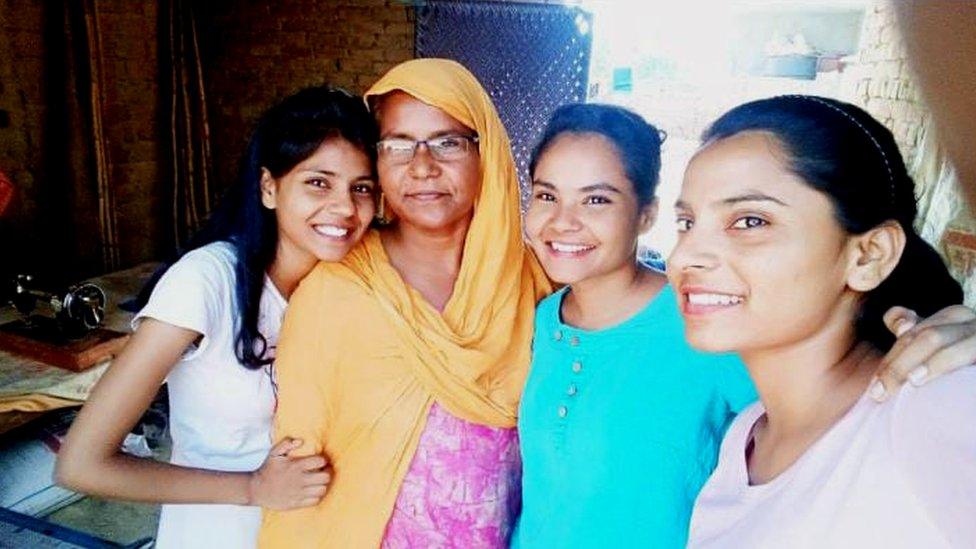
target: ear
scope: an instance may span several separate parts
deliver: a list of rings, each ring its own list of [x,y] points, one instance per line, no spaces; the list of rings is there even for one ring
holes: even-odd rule
[[[643,234],[650,230],[656,221],[659,210],[659,203],[657,197],[654,197],[650,203],[641,208],[639,212],[638,229],[638,234]]]
[[[848,271],[847,282],[848,287],[859,292],[868,292],[879,286],[891,273],[897,265],[902,255],[906,242],[906,235],[900,224],[894,221],[887,221],[862,234],[852,237],[851,242],[852,260]]]
[[[266,168],[261,168],[261,175],[260,185],[261,193],[261,203],[267,208],[272,210],[276,208],[276,201],[277,183]]]

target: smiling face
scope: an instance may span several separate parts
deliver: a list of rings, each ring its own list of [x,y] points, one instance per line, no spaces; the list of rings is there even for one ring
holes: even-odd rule
[[[476,146],[470,147],[464,155],[448,160],[440,160],[433,157],[427,146],[422,145],[417,147],[412,159],[402,164],[380,154],[377,163],[377,169],[386,204],[400,222],[415,226],[427,231],[451,230],[470,222],[481,186],[480,157]],[[440,109],[427,104],[403,92],[393,92],[378,100],[378,119],[381,139],[403,139],[421,141],[448,136],[475,136],[475,132]]]
[[[375,182],[369,158],[362,149],[341,138],[332,138],[327,140],[311,155],[282,176],[275,179],[265,170],[261,181],[263,206],[275,210],[278,226],[279,251],[285,251],[288,257],[302,258],[308,261],[339,261],[358,242],[369,225],[375,212]]]
[[[654,204],[641,208],[632,184],[628,179],[616,148],[605,137],[591,133],[567,133],[556,138],[539,157],[533,176],[532,199],[525,219],[526,231],[533,249],[551,280],[564,284],[575,284],[634,267],[638,236],[653,224],[655,211]]]
[[[848,288],[849,280],[860,262],[854,240],[837,222],[829,197],[811,188],[785,167],[786,154],[772,135],[759,132],[743,132],[707,145],[690,161],[676,208],[679,240],[669,259],[668,274],[680,297],[688,342],[700,349],[715,351],[748,351],[799,342],[833,326],[851,326],[857,311],[859,295]]]

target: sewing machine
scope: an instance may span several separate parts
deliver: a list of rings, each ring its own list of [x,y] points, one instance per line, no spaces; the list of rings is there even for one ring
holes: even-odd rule
[[[18,312],[20,319],[0,325],[0,349],[30,357],[48,364],[72,370],[81,370],[114,356],[121,349],[127,334],[102,328],[107,302],[105,292],[95,284],[83,283],[54,290],[39,288],[31,276],[22,274],[14,277],[0,289],[0,297]]]

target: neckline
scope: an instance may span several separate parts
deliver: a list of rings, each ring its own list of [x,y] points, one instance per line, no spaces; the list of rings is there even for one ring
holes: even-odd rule
[[[382,269],[387,269],[395,279],[415,301],[425,307],[437,317],[443,320],[447,318],[446,314],[451,307],[457,295],[457,287],[463,268],[463,254],[462,258],[462,265],[454,282],[451,294],[441,310],[436,307],[414,287],[406,281],[398,269],[393,265],[385,246],[380,229],[372,229],[363,239],[364,244],[367,239],[374,239],[373,243],[365,244],[370,248],[375,250]]]
[[[662,315],[652,315],[651,311],[661,306],[666,306],[668,295],[673,301],[674,293],[670,283],[666,282],[659,291],[648,299],[644,306],[632,315],[611,326],[595,330],[585,329],[563,322],[561,311],[563,302],[570,289],[569,285],[555,291],[555,305],[553,315],[556,326],[563,330],[582,335],[594,336],[607,335],[617,331],[623,331],[648,319],[662,317]]]
[[[288,302],[277,287],[266,271],[264,274],[265,289],[269,291],[274,299],[283,309],[287,307]]]
[[[744,487],[745,493],[750,494],[762,494],[772,491],[789,482],[795,477],[805,464],[819,454],[828,441],[838,436],[847,429],[848,424],[852,422],[856,411],[863,407],[868,399],[868,390],[865,390],[841,418],[832,425],[805,450],[794,462],[768,482],[760,484],[751,484],[749,476],[746,450],[754,439],[753,432],[759,421],[766,415],[766,410],[761,401],[757,401],[754,408],[742,413],[744,420],[744,425],[741,431],[745,431],[745,436],[740,439],[736,445],[734,454],[736,461],[736,474],[739,484]]]

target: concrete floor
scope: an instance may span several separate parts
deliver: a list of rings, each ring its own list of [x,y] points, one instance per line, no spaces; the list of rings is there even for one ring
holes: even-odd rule
[[[130,545],[140,540],[154,538],[159,516],[159,505],[112,501],[91,497],[86,497],[46,517],[49,522],[84,532],[103,539],[124,545]]]

